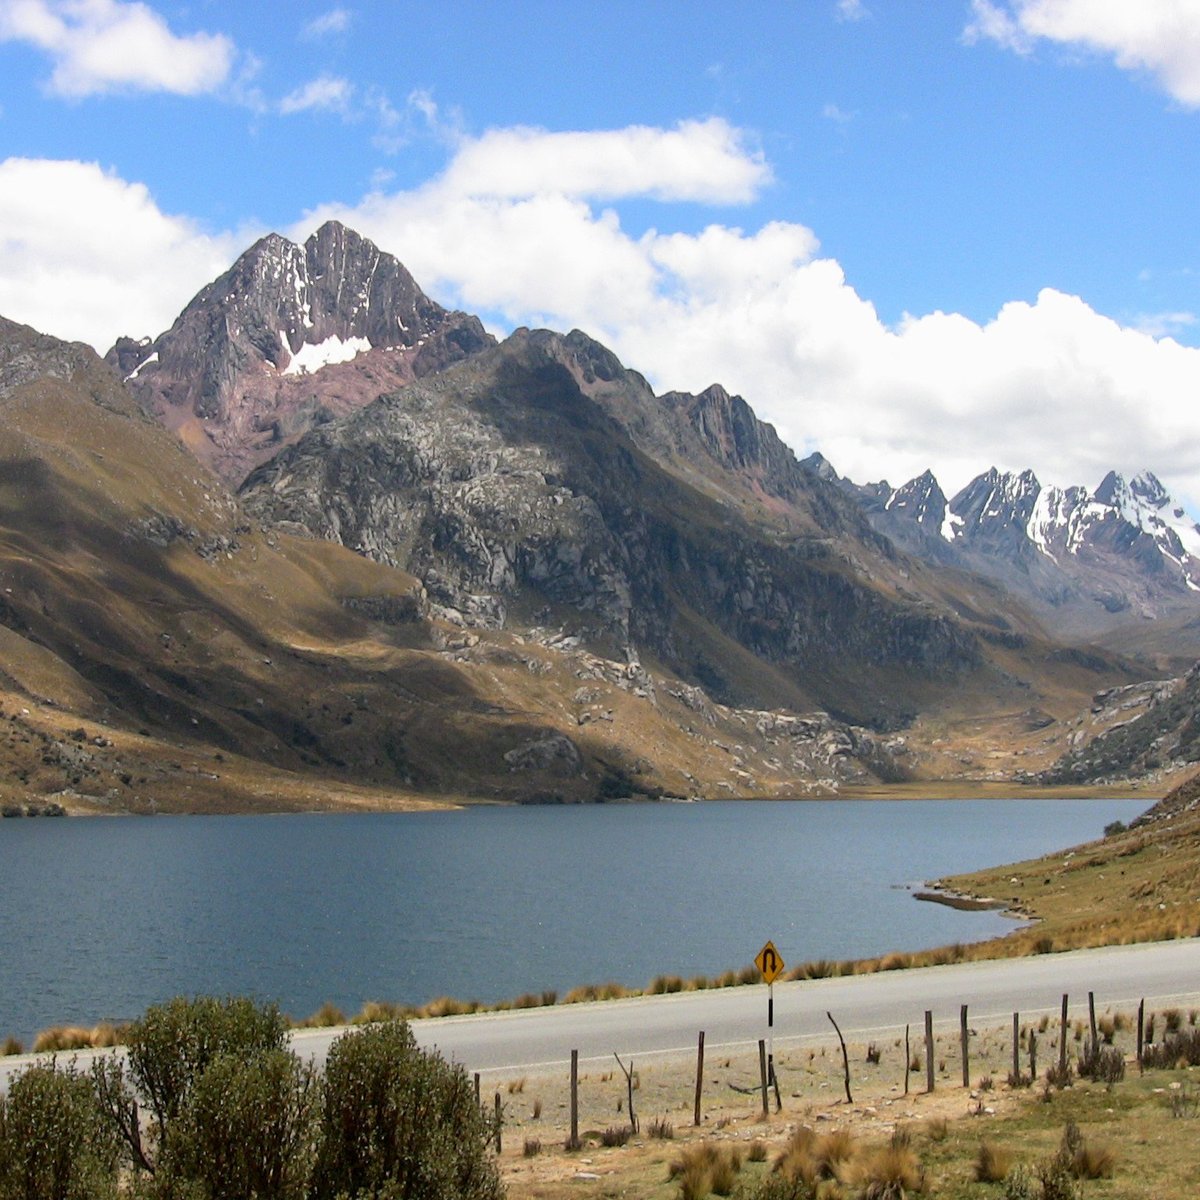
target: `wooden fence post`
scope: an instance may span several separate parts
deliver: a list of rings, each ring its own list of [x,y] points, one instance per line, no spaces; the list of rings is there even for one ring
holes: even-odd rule
[[[845,1041],[840,1029],[831,1013],[827,1011],[827,1016],[833,1025],[838,1036],[843,1060],[844,1074],[844,1085],[848,1104],[852,1104],[851,1083],[847,1049]]]
[[[481,1090],[480,1073],[475,1071],[474,1076],[474,1090],[475,1102],[478,1107],[481,1103]]]
[[[571,1051],[570,1094],[570,1110],[571,1130],[567,1148],[571,1150],[578,1150],[580,1146],[578,1130],[578,1049]]]
[[[1064,993],[1062,997],[1061,1012],[1061,1022],[1059,1056],[1059,1069],[1060,1077],[1065,1077],[1067,1062],[1068,1009],[1068,994]]]
[[[1014,1011],[1013,1016],[1012,1051],[1012,1064],[1013,1086],[1015,1086],[1020,1077],[1019,1044],[1019,1013]]]
[[[759,1039],[759,1050],[762,1104],[762,1114],[765,1119],[769,1115],[767,1062],[766,1053],[766,1043],[764,1039]]]
[[[694,1112],[694,1125],[698,1127],[701,1123],[701,1103],[704,1061],[704,1047],[705,1035],[704,1031],[700,1031],[698,1041],[697,1065]]]
[[[932,1093],[935,1087],[934,1066],[934,1055],[935,1051],[933,1031],[933,1016],[931,1010],[925,1010],[925,1017],[926,1080],[928,1093]]]
[[[502,1105],[500,1092],[496,1092],[494,1099],[495,1123],[495,1147],[497,1156],[501,1153],[502,1145]]]
[[[1145,1003],[1144,998],[1139,1002],[1137,1028],[1137,1061],[1139,1072],[1143,1072],[1143,1060],[1145,1025]]]
[[[960,1006],[960,1034],[963,1088],[970,1088],[969,1046],[968,1007],[965,1003]]]
[[[1029,1031],[1029,1056],[1030,1076],[1031,1082],[1036,1082],[1037,1076],[1037,1036],[1035,1030],[1031,1027]]]
[[[910,1036],[910,1026],[906,1022],[905,1031],[904,1079],[904,1096],[909,1095],[911,1063]]]
[[[1089,991],[1088,996],[1089,1016],[1091,1047],[1091,1053],[1094,1060],[1098,1050],[1098,1034],[1095,1007],[1094,992]]]

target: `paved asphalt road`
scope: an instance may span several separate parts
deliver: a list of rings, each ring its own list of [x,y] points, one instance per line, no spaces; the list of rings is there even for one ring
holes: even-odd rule
[[[1130,1010],[1144,997],[1148,1007],[1200,1007],[1200,939],[1179,941],[775,985],[775,1041],[778,1047],[833,1035],[825,1012],[832,1012],[848,1040],[865,1040],[911,1026],[918,1037],[928,1008],[939,1027],[957,1027],[960,1004],[967,1003],[974,1028],[1007,1024],[1015,1010],[1024,1016],[1059,1012],[1063,992],[1070,993],[1072,1018],[1086,1016],[1087,991],[1094,991],[1099,1010],[1111,1006]],[[413,1022],[418,1042],[481,1074],[538,1070],[569,1063],[571,1049],[579,1049],[581,1059],[611,1062],[614,1051],[624,1058],[694,1054],[698,1030],[706,1031],[706,1050],[751,1046],[766,1034],[766,987],[746,987]],[[296,1051],[322,1062],[337,1030],[305,1030],[294,1034]],[[0,1092],[10,1073],[29,1059],[0,1059]],[[91,1054],[79,1055],[81,1067]]]

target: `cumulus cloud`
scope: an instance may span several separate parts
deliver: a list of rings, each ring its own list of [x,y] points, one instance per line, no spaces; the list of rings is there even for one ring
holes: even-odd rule
[[[861,480],[887,475],[897,483],[932,465],[950,490],[988,466],[1036,469],[1048,483],[1095,483],[1111,467],[1132,471],[1148,464],[1185,492],[1200,497],[1200,419],[1193,401],[1200,388],[1200,352],[1119,324],[1074,297],[1048,287],[1031,301],[1013,301],[983,325],[951,312],[913,316],[890,328],[846,279],[838,262],[821,256],[814,231],[796,223],[772,222],[752,231],[714,223],[698,233],[652,230],[635,238],[623,228],[613,197],[656,194],[661,183],[652,166],[632,168],[617,146],[620,130],[606,136],[600,159],[564,157],[562,182],[551,175],[549,147],[564,145],[558,136],[521,130],[464,143],[442,176],[414,190],[373,193],[358,203],[325,205],[294,228],[300,238],[327,217],[342,219],[402,258],[426,288],[443,300],[485,314],[498,332],[522,324],[585,328],[649,377],[657,389],[699,390],[716,380],[743,394],[800,454],[819,447],[841,471]],[[757,157],[731,136],[719,142],[742,163],[726,163],[705,178],[767,178]],[[499,145],[511,154],[502,167],[492,165]]]
[[[499,129],[462,142],[443,183],[451,192],[513,199],[550,194],[605,200],[638,195],[665,201],[700,201],[719,204],[738,204],[755,198],[772,177],[764,156],[746,146],[745,134],[718,117],[702,121],[686,121],[671,129],[636,126],[613,131],[581,132],[550,132],[535,128]]]
[[[0,314],[56,336],[89,342],[103,353],[119,334],[154,335],[165,329],[196,291],[226,268],[239,247],[239,234],[207,235],[188,220],[162,213],[144,185],[126,182],[91,163],[11,158],[0,162],[0,251],[5,265],[0,275]]]
[[[1028,53],[1041,41],[1076,47],[1111,57],[1121,69],[1147,73],[1178,102],[1190,108],[1200,107],[1200,5],[1193,0],[1044,0],[973,0],[973,18],[964,33],[968,41],[988,39],[1019,53]]]
[[[566,142],[546,133],[547,146],[569,145],[560,182],[548,174],[547,151],[529,130],[502,142],[498,134],[462,140],[443,173],[416,188],[376,191],[353,204],[326,204],[286,232],[300,240],[327,217],[341,219],[402,259],[425,289],[442,302],[480,313],[497,333],[522,324],[585,329],[647,375],[658,390],[699,390],[716,381],[741,394],[801,454],[817,448],[851,478],[903,481],[931,465],[949,491],[992,464],[1007,469],[1034,468],[1046,483],[1096,483],[1110,467],[1132,472],[1148,465],[1183,494],[1200,500],[1200,352],[1160,335],[1191,320],[1188,313],[1160,314],[1138,329],[1097,312],[1078,297],[1047,287],[1036,296],[1011,302],[982,324],[955,313],[932,312],[886,325],[805,225],[778,220],[748,230],[715,221],[698,231],[669,227],[633,234],[621,224],[620,199],[658,196],[664,176],[619,151],[620,130],[598,138],[596,159],[579,152],[588,135]],[[194,292],[227,267],[259,230],[213,235],[159,209],[145,188],[86,164],[11,159],[0,164],[0,312],[61,336],[84,338],[103,350],[118,333],[155,333],[167,327]],[[713,203],[742,175],[764,186],[770,172],[733,130],[704,187],[698,174],[686,186],[695,201]],[[491,149],[500,143],[529,160],[496,167]],[[631,146],[656,141],[637,128],[628,132]],[[712,131],[697,123],[699,145],[711,145]]]
[[[50,55],[54,65],[47,86],[52,93],[74,99],[115,91],[159,91],[191,96],[216,90],[229,78],[236,51],[229,37],[201,32],[183,36],[173,33],[164,19],[145,4],[120,0],[0,0],[0,41],[18,41],[34,46]]]
[[[279,110],[282,115],[291,115],[306,111],[332,111],[346,114],[353,94],[353,85],[343,77],[321,75],[291,92],[280,101]]]

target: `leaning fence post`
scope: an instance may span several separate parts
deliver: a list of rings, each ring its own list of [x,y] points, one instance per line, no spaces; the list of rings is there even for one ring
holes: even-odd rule
[[[927,1086],[927,1092],[932,1093],[935,1087],[934,1068],[934,1055],[935,1051],[933,1031],[933,1016],[931,1010],[925,1010],[925,1017],[926,1076]]]
[[[1059,1054],[1059,1070],[1060,1078],[1065,1078],[1067,1062],[1068,1009],[1068,994],[1064,993],[1062,997],[1061,1010],[1061,1024]]]
[[[705,1032],[700,1030],[698,1040],[697,1067],[695,1094],[694,1117],[694,1125],[698,1127],[701,1123],[701,1104],[704,1058],[704,1046]]]
[[[962,1079],[964,1088],[970,1088],[969,1046],[968,1007],[965,1003],[960,1006],[960,1035],[962,1066]]]
[[[760,1074],[761,1080],[762,1112],[765,1119],[769,1114],[768,1091],[768,1078],[766,1052],[766,1043],[764,1039],[759,1039]]]

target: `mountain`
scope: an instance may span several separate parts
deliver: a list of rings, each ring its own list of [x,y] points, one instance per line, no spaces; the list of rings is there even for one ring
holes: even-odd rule
[[[982,573],[1027,602],[1056,636],[1075,641],[1127,637],[1129,626],[1155,621],[1174,655],[1200,655],[1200,637],[1187,637],[1187,621],[1200,617],[1200,528],[1153,474],[1146,472],[1129,480],[1111,471],[1096,489],[1043,487],[1033,472],[1004,473],[991,468],[948,500],[930,471],[895,490],[885,482],[858,486],[843,479],[842,486],[862,504],[873,526],[908,551],[930,562]]]
[[[311,427],[360,407],[383,392],[433,372],[492,343],[477,318],[445,310],[425,295],[399,261],[338,222],[326,222],[301,247],[274,233],[262,238],[190,302],[170,329],[153,339],[120,338],[106,357],[146,409],[177,433],[197,457],[234,485],[251,469]]]
[[[64,343],[0,318],[0,806],[9,811],[221,811],[408,806],[483,797],[522,802],[603,800],[635,795],[796,795],[905,776],[910,770],[906,745],[809,709],[798,712],[724,706],[658,666],[595,654],[555,627],[469,630],[445,619],[414,576],[336,544],[261,525],[172,434],[145,414],[116,373],[85,346]]]
[[[961,593],[955,608],[944,580],[934,581],[871,529],[861,510],[837,486],[810,476],[742,401],[720,390],[655,397],[642,378],[585,335],[519,330],[503,343],[302,437],[248,476],[239,493],[248,510],[264,524],[337,541],[421,578],[439,617],[475,628],[555,627],[611,658],[656,662],[724,704],[763,708],[824,709],[843,719],[886,728],[904,724],[922,709],[989,686],[1018,696],[1010,661],[998,672],[991,659],[998,638],[1019,657],[1029,651],[1019,612],[1005,611],[1000,594],[983,622]],[[1108,661],[1100,673],[1122,670]]]

